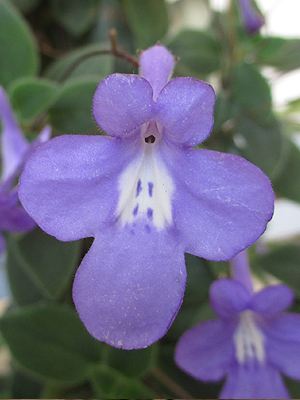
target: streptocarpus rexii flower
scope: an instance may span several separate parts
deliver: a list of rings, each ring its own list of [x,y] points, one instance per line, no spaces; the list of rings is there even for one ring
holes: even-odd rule
[[[293,296],[291,290],[285,285],[270,286],[256,293],[252,293],[238,281],[227,279],[221,279],[212,285],[210,294],[212,306],[220,318],[208,321],[200,324],[189,330],[180,338],[176,348],[175,359],[179,367],[195,378],[204,381],[216,381],[226,378],[220,397],[226,399],[280,399],[289,397],[281,377],[280,372],[294,379],[300,379],[300,315],[285,312],[286,308],[290,306]]]
[[[25,138],[15,118],[4,90],[0,86],[0,121],[2,126],[1,141],[2,170],[0,180],[0,232],[4,231],[15,232],[25,232],[32,229],[35,225],[34,221],[30,217],[19,203],[17,189],[15,186],[15,182],[26,159],[33,146],[43,141],[47,140],[50,134],[50,129],[47,127],[42,131],[37,141],[31,145]],[[5,247],[5,243],[2,234],[0,233],[0,253]]]
[[[259,169],[240,157],[207,150],[195,150],[191,147],[208,138],[213,122],[214,92],[210,85],[194,78],[176,78],[169,81],[174,65],[174,58],[164,46],[157,45],[141,53],[140,61],[140,75],[111,74],[99,84],[94,99],[94,115],[97,122],[110,136],[83,136],[71,135],[58,137],[36,150],[29,160],[21,178],[20,198],[26,210],[45,231],[61,240],[69,241],[91,236],[96,238],[77,271],[73,288],[73,298],[82,321],[93,336],[111,345],[126,349],[146,347],[164,335],[174,318],[182,302],[186,278],[184,251],[215,260],[227,259],[257,239],[262,233],[273,212],[273,192],[269,181]]]
[[[253,2],[252,0],[239,0],[241,15],[243,20],[244,26],[246,30],[249,34],[253,34],[259,31],[260,29],[264,24],[264,19],[254,7]]]

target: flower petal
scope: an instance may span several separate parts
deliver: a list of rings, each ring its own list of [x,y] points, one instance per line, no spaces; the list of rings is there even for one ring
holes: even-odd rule
[[[0,86],[0,119],[2,123],[2,133],[1,137],[2,157],[2,177],[1,177],[3,181],[10,177],[20,165],[23,161],[23,159],[29,147],[29,145],[25,139],[21,130],[13,114],[13,111],[4,90]]]
[[[210,298],[211,304],[214,309],[218,315],[223,318],[229,318],[233,319],[236,315],[238,313],[246,309],[249,304],[251,297],[251,293],[239,282],[232,279],[220,279],[212,284],[210,288]]]
[[[1,217],[0,222],[0,231],[19,232],[27,232],[35,227],[35,223],[19,203],[18,195],[16,190],[12,190],[12,191],[8,193],[4,193],[0,191],[0,213]]]
[[[275,314],[283,311],[288,308],[292,304],[294,296],[292,290],[285,285],[279,285],[275,285],[269,286],[258,292],[254,296],[251,301],[250,307],[256,312],[266,315],[267,318]]]
[[[266,338],[266,350],[268,358],[272,364],[285,374],[295,379],[300,379],[300,314],[284,313],[268,322],[263,328]]]
[[[285,399],[290,398],[278,371],[271,366],[267,365],[261,366],[257,365],[244,365],[246,366],[236,365],[232,366],[229,372],[224,386],[220,395],[220,399]]]
[[[158,44],[145,50],[141,53],[140,58],[140,75],[146,79],[151,85],[153,89],[153,95],[154,99],[156,99],[161,90],[166,84],[170,78],[172,74],[175,64],[175,59],[171,52],[165,47],[162,45]]]
[[[116,228],[97,236],[90,250],[85,257],[76,274],[73,289],[73,299],[80,317],[92,336],[113,346],[125,349],[135,349],[147,347],[164,335],[175,317],[181,304],[184,292],[186,276],[183,250],[167,231],[157,231],[146,226],[140,224],[135,226],[127,225],[124,229]]]
[[[147,80],[141,77],[135,75],[117,74],[117,73],[108,76],[100,82],[94,96],[93,105],[93,111],[96,121],[105,132],[112,136],[128,136],[134,133],[135,130],[152,117],[153,111],[153,92],[151,86]]]
[[[23,206],[43,230],[61,240],[67,241],[95,235],[103,224],[114,219],[114,213],[118,198],[118,186],[117,179],[120,172],[130,161],[138,150],[134,142],[126,143],[117,139],[112,139],[107,137],[93,136],[65,135],[55,138],[37,148],[29,158],[20,180],[19,196]]]
[[[162,90],[157,100],[157,118],[163,127],[168,137],[175,143],[182,143],[193,146],[205,140],[210,134],[213,124],[213,115],[215,100],[215,94],[213,89],[208,83],[192,78],[181,77],[171,80]]]
[[[226,373],[230,363],[234,356],[233,336],[235,325],[221,320],[212,320],[200,324],[184,333],[177,344],[175,354],[175,360],[178,366],[190,375],[197,379],[205,381],[215,381],[221,379]]]
[[[255,242],[264,231],[268,221],[272,218],[274,203],[274,196],[270,181],[257,167],[240,157],[213,151],[188,149],[184,150],[178,150],[174,148],[164,153],[164,159],[173,177],[176,187],[173,200],[173,213],[175,225],[181,234],[186,246],[186,251],[193,254],[207,259],[219,261],[229,259],[245,248]]]
[[[264,18],[258,12],[254,7],[253,2],[252,0],[239,0],[240,5],[240,9],[244,25],[248,33],[253,34],[259,31],[260,29],[264,24]]]

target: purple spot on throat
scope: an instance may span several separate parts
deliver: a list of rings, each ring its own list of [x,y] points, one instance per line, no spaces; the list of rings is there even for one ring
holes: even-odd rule
[[[150,219],[152,219],[153,215],[153,209],[152,208],[148,208],[147,211],[147,217]]]
[[[149,225],[147,224],[146,223],[145,228],[146,232],[149,233],[151,232],[151,229]]]
[[[139,205],[137,204],[134,209],[133,211],[133,215],[135,216],[139,213],[138,212]]]
[[[152,182],[148,182],[148,192],[150,197],[152,197],[153,193],[153,188],[154,186]]]
[[[139,179],[137,184],[136,193],[136,197],[138,197],[142,190],[142,183],[140,179]]]

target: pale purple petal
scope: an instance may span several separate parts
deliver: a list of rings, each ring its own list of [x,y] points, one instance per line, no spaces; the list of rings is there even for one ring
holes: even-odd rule
[[[213,151],[188,149],[180,150],[173,147],[165,151],[163,156],[176,184],[176,189],[173,200],[173,214],[174,222],[181,235],[186,247],[186,252],[208,259],[217,261],[229,259],[256,241],[264,231],[268,221],[272,218],[274,203],[274,196],[270,181],[258,168],[241,157]]]
[[[253,2],[252,0],[239,0],[241,13],[244,25],[248,33],[253,34],[259,31],[261,27],[262,27],[264,23],[264,19],[258,12],[254,7]]]
[[[238,313],[245,310],[248,306],[250,302],[251,298],[251,294],[241,283],[231,279],[220,279],[212,284],[210,288],[210,298],[211,304],[214,309],[219,316],[223,318],[234,319]]]
[[[139,61],[140,65],[140,70],[139,72],[141,76],[148,80],[151,85],[153,89],[153,95],[154,99],[156,99],[161,90],[166,84],[170,78],[172,74],[175,64],[175,59],[171,52],[165,47],[162,45],[158,44],[141,52]]]
[[[190,375],[197,379],[205,381],[215,381],[221,379],[226,373],[230,364],[234,357],[233,335],[235,327],[234,323],[225,322],[221,320],[212,320],[200,324],[184,333],[177,344],[175,354],[175,360],[178,366]]]
[[[266,338],[266,349],[268,358],[270,362],[286,375],[296,379],[300,379],[300,314],[286,313],[278,316],[267,323],[263,328]]]
[[[237,365],[232,366],[227,376],[225,384],[220,395],[220,399],[288,399],[289,397],[287,390],[279,373],[276,369],[269,365],[262,365],[256,364],[244,365],[244,366],[236,364]]]
[[[283,311],[288,308],[292,304],[294,296],[293,292],[290,288],[285,285],[273,285],[267,287],[260,291],[255,294],[251,301],[250,307],[256,312],[265,315],[266,317],[270,317],[273,315]]]
[[[84,259],[76,275],[73,288],[73,299],[78,312],[81,319],[92,336],[115,347],[126,349],[135,349],[147,347],[156,341],[165,334],[173,320],[181,304],[184,292],[186,276],[183,251],[180,245],[171,234],[166,231],[157,231],[144,224],[133,226],[128,225],[124,228],[115,228],[110,231],[106,230],[96,238],[90,250]]]
[[[248,254],[247,250],[244,250],[236,255],[233,259],[230,260],[231,273],[235,280],[239,281],[241,283],[251,292],[253,292],[253,286],[251,276],[251,271],[250,267]]]
[[[134,131],[151,118],[153,114],[153,91],[149,82],[145,79],[136,75],[117,74],[117,73],[108,76],[100,82],[94,96],[93,105],[93,111],[95,119],[99,126],[107,133],[112,136],[128,136],[134,133]]]
[[[20,166],[29,147],[28,143],[25,139],[21,130],[15,118],[7,97],[3,88],[0,87],[0,119],[2,126],[1,142],[2,164],[2,171],[1,180],[5,180],[15,173],[15,172]]]
[[[55,138],[37,148],[29,158],[20,180],[19,196],[23,206],[43,230],[61,240],[68,241],[95,235],[99,230],[102,224],[115,220],[114,213],[118,198],[118,175],[138,151],[134,141],[126,142],[106,137],[94,136],[67,135]]]
[[[1,214],[0,223],[0,230],[4,231],[15,232],[26,232],[34,228],[35,224],[34,222],[22,207],[19,202],[17,191],[13,189],[8,192],[0,192],[0,216]]]
[[[156,119],[161,123],[165,133],[169,139],[176,143],[181,143],[193,146],[205,140],[210,134],[213,124],[213,116],[215,100],[215,94],[213,89],[208,83],[192,78],[183,77],[173,79],[163,88],[157,100],[157,115]]]

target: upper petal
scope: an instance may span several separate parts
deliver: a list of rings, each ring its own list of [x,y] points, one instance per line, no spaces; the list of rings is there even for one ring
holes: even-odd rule
[[[227,376],[225,384],[220,395],[220,399],[285,399],[290,398],[278,371],[270,365],[264,365],[260,366],[259,364],[251,365],[242,365],[236,364],[231,367]]]
[[[8,178],[13,174],[23,161],[25,155],[28,149],[29,145],[25,139],[21,130],[15,118],[7,97],[4,90],[0,86],[0,120],[2,124],[1,146],[2,158],[2,180],[6,180]]]
[[[184,335],[180,338],[175,351],[175,360],[178,366],[195,378],[206,381],[213,381],[221,379],[226,373],[230,363],[234,357],[233,336],[235,325],[221,320],[212,320],[200,324],[184,333]]]
[[[266,338],[266,348],[267,356],[271,363],[282,372],[294,379],[300,379],[300,314],[284,313],[279,315],[275,318],[267,322],[263,327]]]
[[[244,310],[248,307],[251,297],[251,293],[239,282],[232,279],[220,279],[212,284],[210,288],[210,298],[211,304],[218,315],[224,318],[234,318],[236,314]]]
[[[186,276],[183,250],[174,238],[166,231],[157,231],[148,227],[141,223],[134,226],[128,225],[122,229],[115,228],[96,237],[95,241],[78,270],[75,279],[73,289],[73,297],[79,316],[92,336],[113,346],[125,349],[135,349],[147,347],[164,335],[172,322],[181,304],[184,292]]]
[[[269,286],[258,292],[252,298],[250,307],[255,311],[268,317],[283,311],[289,307],[292,303],[294,297],[293,292],[288,286],[281,284],[283,285],[275,285]]]
[[[118,186],[117,179],[120,172],[130,161],[137,150],[134,142],[126,143],[118,139],[96,136],[65,135],[55,138],[46,143],[39,146],[31,155],[25,167],[20,180],[19,196],[22,204],[27,211],[43,230],[61,240],[67,241],[95,235],[103,223],[113,220],[118,198]]]
[[[170,78],[172,74],[175,64],[175,59],[171,52],[165,47],[162,45],[158,44],[141,52],[140,59],[139,58],[140,66],[140,75],[146,79],[151,85],[153,89],[153,95],[154,99],[156,99],[161,90],[166,84]]]
[[[173,79],[166,85],[160,93],[157,102],[157,118],[163,127],[165,132],[169,139],[176,143],[182,143],[193,146],[205,140],[210,134],[213,124],[213,116],[215,100],[215,94],[213,89],[208,83],[192,78],[183,77]]]
[[[96,121],[105,132],[112,136],[128,136],[134,132],[136,128],[140,127],[145,122],[151,118],[153,113],[153,91],[149,82],[145,79],[136,75],[129,75],[116,73],[108,76],[100,82],[96,90],[93,101],[93,112]]]
[[[238,156],[205,150],[196,150],[190,149],[182,150],[170,149],[164,153],[165,160],[176,184],[173,202],[173,208],[174,222],[186,246],[186,251],[198,256],[217,261],[229,259],[256,241],[264,231],[268,221],[272,218],[274,203],[274,196],[269,179],[255,166],[244,159]]]

